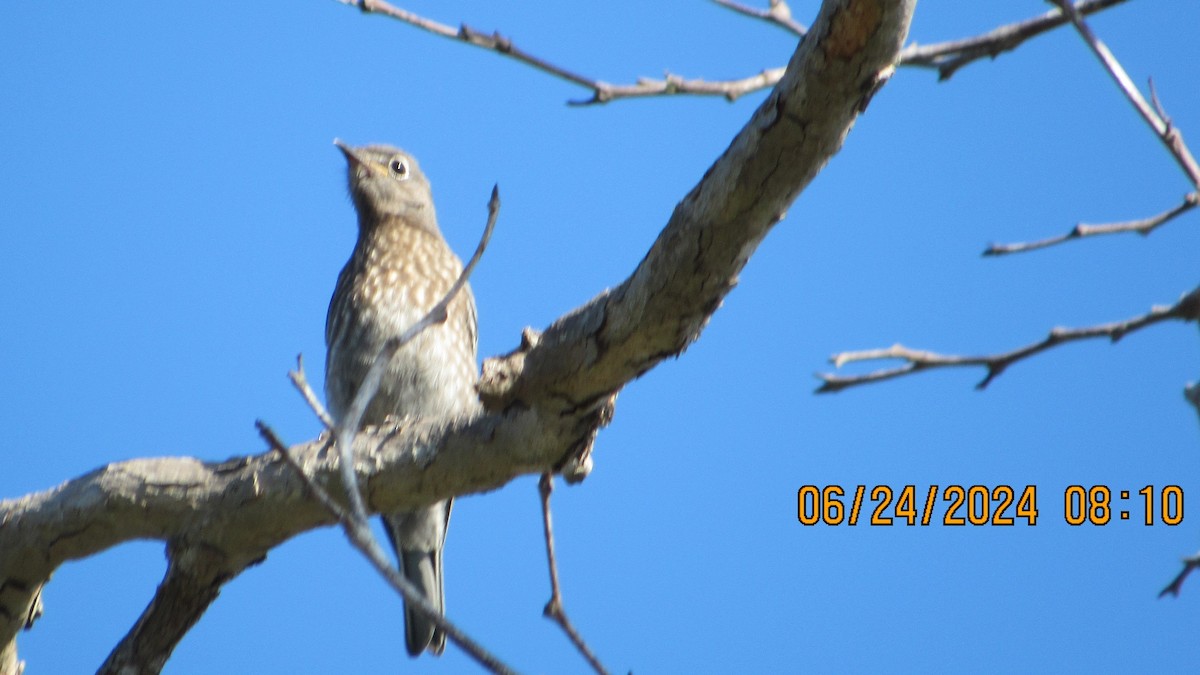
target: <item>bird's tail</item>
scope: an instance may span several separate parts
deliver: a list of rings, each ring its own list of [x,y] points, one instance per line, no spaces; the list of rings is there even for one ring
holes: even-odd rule
[[[384,517],[385,530],[396,553],[403,575],[441,615],[445,610],[442,551],[450,507],[447,501],[417,512],[393,514]],[[445,635],[431,620],[405,602],[404,613],[406,646],[409,654],[415,657],[428,650],[435,655],[441,655],[445,647]]]
[[[430,551],[401,549],[398,554],[402,562],[402,571],[404,575],[436,609],[439,614],[444,614],[444,592],[441,550]],[[405,636],[408,653],[415,657],[427,648],[436,655],[442,655],[445,645],[445,635],[435,624],[418,611],[408,606],[406,601],[405,606]]]

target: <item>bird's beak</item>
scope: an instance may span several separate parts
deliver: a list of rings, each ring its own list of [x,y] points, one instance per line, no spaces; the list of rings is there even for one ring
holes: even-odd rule
[[[338,138],[334,138],[333,144],[342,152],[350,164],[359,166],[372,173],[377,173],[381,170],[373,163],[360,156],[354,149]]]
[[[342,151],[342,155],[346,155],[346,161],[355,163],[360,166],[366,166],[366,161],[361,157],[340,138],[334,138],[334,145],[337,145],[337,149]]]

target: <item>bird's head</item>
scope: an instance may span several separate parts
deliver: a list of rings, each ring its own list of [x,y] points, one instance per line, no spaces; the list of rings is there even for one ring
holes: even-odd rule
[[[360,222],[377,222],[398,216],[414,225],[436,231],[436,220],[429,183],[413,156],[398,148],[386,145],[372,145],[352,147],[336,139],[335,144],[347,159],[349,192],[360,215]]]

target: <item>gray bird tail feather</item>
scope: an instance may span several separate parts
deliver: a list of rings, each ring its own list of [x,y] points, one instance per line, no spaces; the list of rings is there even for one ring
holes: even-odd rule
[[[405,576],[425,597],[438,610],[439,614],[444,614],[444,590],[442,574],[441,551],[401,551],[399,555],[403,561],[402,568]],[[406,646],[410,656],[417,656],[427,649],[437,656],[443,653],[445,645],[445,635],[435,624],[405,602],[405,630]]]
[[[418,512],[390,514],[384,517],[385,530],[399,562],[401,571],[405,577],[442,616],[445,610],[442,551],[451,505],[448,500]],[[446,639],[444,633],[418,610],[405,603],[404,614],[406,648],[410,656],[417,656],[426,650],[438,656],[444,652]]]

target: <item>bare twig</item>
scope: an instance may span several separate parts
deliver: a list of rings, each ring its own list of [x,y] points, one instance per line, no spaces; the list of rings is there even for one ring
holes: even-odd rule
[[[512,40],[496,32],[484,34],[463,24],[457,29],[394,6],[382,0],[337,0],[343,4],[356,7],[365,13],[381,14],[442,37],[453,39],[512,58],[536,69],[591,91],[591,98],[568,101],[572,105],[588,105],[605,103],[618,99],[682,94],[722,96],[731,101],[747,93],[774,86],[781,78],[785,68],[773,68],[749,77],[728,81],[710,81],[698,79],[687,79],[667,72],[662,79],[640,78],[635,85],[615,85],[582,75],[533,55],[514,45]]]
[[[488,217],[484,232],[473,255],[447,293],[422,319],[411,326],[400,335],[389,339],[381,349],[364,378],[341,423],[335,431],[341,462],[343,479],[349,496],[352,510],[359,519],[366,521],[366,512],[354,472],[353,441],[367,406],[378,390],[380,382],[388,364],[400,349],[427,328],[445,321],[447,317],[447,308],[465,284],[489,243],[498,215],[500,204],[498,185],[493,188],[488,204]]]
[[[632,85],[614,85],[603,82],[596,82],[592,99],[569,101],[573,105],[587,105],[603,103],[618,99],[638,98],[677,95],[721,96],[729,101],[733,101],[748,93],[772,87],[781,79],[786,69],[784,66],[765,70],[749,77],[733,80],[718,81],[699,79],[687,79],[668,72],[664,74],[664,79],[640,78]]]
[[[1191,572],[1200,566],[1200,553],[1182,559],[1183,564],[1183,568],[1169,584],[1159,593],[1158,597],[1161,598],[1169,595],[1173,597],[1178,597],[1184,582]]]
[[[1065,0],[1048,0],[1061,8],[1070,18],[1077,30],[1131,103],[1171,153],[1194,186],[1200,189],[1200,167],[1184,143],[1181,134],[1162,110],[1161,104],[1154,93],[1156,111],[1145,99],[1119,63],[1104,44],[1096,36],[1073,5]]]
[[[1182,203],[1164,212],[1148,218],[1137,220],[1095,225],[1079,223],[1066,234],[1033,242],[1022,242],[1006,244],[992,243],[984,251],[983,256],[997,256],[1031,251],[1060,244],[1070,240],[1103,235],[1133,232],[1145,236],[1160,226],[1200,205],[1200,191],[1185,195]]]
[[[830,358],[837,369],[846,363],[885,359],[900,359],[906,361],[905,365],[855,376],[840,376],[824,373],[817,376],[824,381],[816,393],[832,393],[854,386],[881,381],[936,368],[947,367],[979,366],[986,367],[987,375],[975,387],[982,390],[1014,363],[1061,344],[1086,339],[1104,337],[1116,342],[1126,335],[1156,323],[1171,319],[1200,322],[1200,287],[1196,287],[1171,307],[1155,307],[1146,314],[1123,321],[1075,329],[1055,328],[1041,341],[1001,354],[977,356],[946,355],[925,351],[915,350],[896,344],[891,348],[839,353]]]
[[[314,413],[326,428],[332,430],[335,426],[333,420],[319,400],[306,379],[303,363],[303,357],[301,353],[297,357],[297,368],[293,371],[289,371],[288,376],[290,380],[300,393]]]
[[[550,505],[550,497],[553,490],[553,474],[548,472],[543,474],[539,482],[539,490],[543,515],[544,532],[546,543],[552,595],[544,609],[543,614],[557,623],[595,671],[602,675],[607,675],[607,671],[584,641],[581,635],[573,626],[566,614],[561,595],[555,554]]]
[[[788,31],[797,37],[802,38],[806,35],[808,28],[793,19],[790,8],[783,0],[770,0],[768,10],[761,10],[728,0],[711,0],[716,4],[746,16],[762,20]]]
[[[255,423],[260,435],[275,452],[290,466],[321,505],[337,518],[352,545],[359,550],[392,587],[412,606],[417,606],[422,613],[445,633],[449,639],[466,652],[481,665],[494,673],[515,673],[512,669],[467,635],[432,606],[424,597],[391,563],[371,531],[365,518],[361,519],[340,505],[297,464],[284,444],[269,425],[258,419]]]
[[[1059,7],[1061,14],[1069,19],[1123,93],[1165,146],[1192,184],[1194,191],[1186,195],[1181,204],[1155,216],[1143,219],[1099,225],[1078,224],[1067,234],[1038,241],[1009,244],[992,244],[984,252],[985,257],[1030,251],[1085,237],[1130,232],[1147,235],[1156,228],[1196,207],[1200,202],[1200,168],[1183,139],[1182,134],[1165,111],[1151,80],[1149,86],[1152,103],[1148,103],[1117,60],[1083,20],[1079,7],[1064,0],[1048,0]]]
[[[463,24],[457,29],[394,6],[383,0],[337,0],[364,12],[384,15],[442,37],[453,39],[512,58],[536,69],[591,91],[591,98],[568,101],[572,105],[595,105],[621,99],[681,95],[718,96],[733,101],[748,93],[772,87],[783,77],[784,67],[769,68],[749,77],[730,80],[689,79],[667,72],[662,79],[640,78],[633,84],[613,84],[585,76],[524,51],[498,32],[486,35]],[[1068,22],[1061,11],[1055,10],[1041,16],[1001,27],[976,37],[924,46],[911,44],[898,55],[896,65],[938,69],[940,80],[945,80],[962,67],[984,57],[993,57],[1013,49],[1023,42]],[[769,22],[803,38],[807,28],[791,19],[790,10],[782,0],[770,0],[770,9],[760,10],[729,0],[713,0],[716,4],[742,14]],[[1076,6],[1080,13],[1090,14],[1120,3],[1126,0],[1081,0]]]
[[[434,21],[394,6],[382,0],[337,0],[341,3],[355,7],[366,13],[381,14],[443,37],[460,40],[469,44],[507,56],[542,71],[572,83],[594,91],[594,100],[602,97],[602,83],[565,69],[526,52],[514,45],[510,39],[497,32],[487,35],[474,30],[463,24],[457,29],[451,26]]]
[[[1184,396],[1190,405],[1194,408],[1198,415],[1200,415],[1200,382],[1191,382],[1184,388]]]
[[[948,80],[957,70],[984,57],[994,58],[1004,52],[1010,51],[1029,39],[1065,24],[1070,19],[1057,9],[1033,18],[999,27],[985,34],[961,40],[943,42],[924,46],[913,43],[904,48],[898,58],[898,65],[932,68],[938,71],[940,81]],[[1085,15],[1103,10],[1126,0],[1082,0],[1073,6],[1076,11]]]

